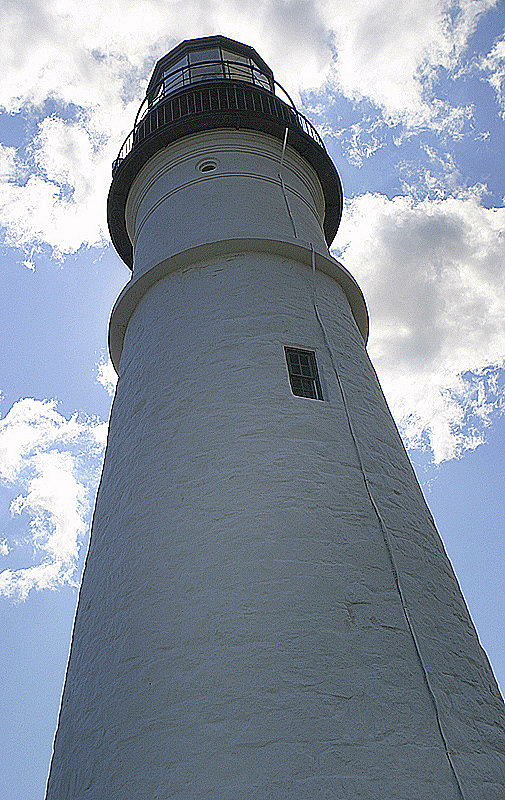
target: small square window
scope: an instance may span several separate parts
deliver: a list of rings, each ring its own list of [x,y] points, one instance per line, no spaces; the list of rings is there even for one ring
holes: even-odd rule
[[[314,352],[285,347],[285,353],[288,370],[291,389],[294,395],[314,399],[323,400],[323,397],[318,373],[316,360]]]

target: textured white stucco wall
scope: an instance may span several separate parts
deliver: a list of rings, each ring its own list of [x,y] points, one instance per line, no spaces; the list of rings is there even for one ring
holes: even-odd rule
[[[240,238],[291,240],[295,233],[288,213],[279,177],[281,173],[297,238],[302,242],[312,243],[315,250],[328,254],[322,227],[325,209],[323,192],[315,171],[288,143],[282,159],[282,142],[268,135],[253,131],[216,130],[194,134],[171,145],[149,161],[138,175],[129,193],[126,214],[128,232],[134,247],[134,280],[152,266],[180,251],[205,243]],[[212,160],[216,166],[212,172],[200,172],[201,164]]]
[[[505,796],[505,717],[503,703],[374,373],[339,278],[294,257],[293,232],[277,176],[281,144],[261,134],[218,133],[187,138],[151,159],[131,191],[127,210],[129,231],[135,243],[135,274],[116,314],[117,341],[124,339],[104,467],[80,598],[47,796],[48,800],[427,800],[502,800]],[[284,177],[299,244],[324,254],[322,193],[313,169],[287,147]],[[285,345],[316,352],[325,401],[294,397],[290,390],[284,354]],[[200,173],[196,167],[203,156],[220,162],[213,173]],[[264,247],[248,251],[245,242],[263,237]],[[218,256],[213,241],[220,238],[229,244]]]
[[[205,800],[320,800],[328,798],[412,800],[455,800],[461,797],[445,751],[431,698],[399,599],[383,534],[365,488],[329,351],[312,306],[310,268],[276,256],[245,253],[205,262],[171,274],[154,285],[142,300],[128,325],[88,560],[84,576],[48,798],[52,800],[149,800]],[[503,704],[381,392],[342,290],[329,276],[316,272],[316,294],[378,506],[387,529],[453,761],[467,800],[502,800],[504,795]],[[285,344],[315,350],[322,378],[324,402],[292,396],[283,351]]]

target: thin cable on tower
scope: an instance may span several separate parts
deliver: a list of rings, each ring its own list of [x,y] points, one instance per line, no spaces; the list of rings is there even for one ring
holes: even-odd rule
[[[342,399],[347,421],[356,452],[360,469],[368,497],[378,520],[391,565],[395,584],[403,611],[428,691],[434,708],[437,724],[443,743],[446,755],[457,785],[458,790],[462,800],[466,800],[449,748],[447,740],[443,730],[435,694],[428,676],[428,671],[423,659],[419,643],[409,613],[390,541],[387,527],[383,519],[373,495],[365,468],[360,449],[352,421],[346,396],[335,361],[329,340],[317,306],[315,284],[315,250],[310,242],[312,266],[312,301],[316,317],[320,326],[330,358]]]
[[[289,205],[286,193],[284,182],[282,176],[282,171],[286,146],[287,142],[288,132],[288,127],[286,126],[284,138],[279,166],[279,170],[278,175],[280,182],[288,215],[292,226],[295,238],[298,238],[294,221]]]
[[[282,171],[283,164],[285,151],[287,142],[288,132],[288,127],[286,126],[283,142],[280,163],[280,171]]]

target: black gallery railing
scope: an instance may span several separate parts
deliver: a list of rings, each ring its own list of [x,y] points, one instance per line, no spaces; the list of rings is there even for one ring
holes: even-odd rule
[[[136,145],[160,128],[167,126],[189,117],[205,113],[218,113],[224,111],[243,111],[258,115],[270,116],[281,121],[290,127],[298,128],[325,150],[323,142],[315,127],[293,106],[291,99],[289,105],[267,89],[243,82],[233,82],[229,80],[214,79],[200,86],[195,82],[174,94],[158,93],[155,101],[146,98],[139,111],[134,128],[126,138],[112,166],[113,174]]]

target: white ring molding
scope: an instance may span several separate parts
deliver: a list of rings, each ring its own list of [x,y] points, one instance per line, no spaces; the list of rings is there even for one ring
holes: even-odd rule
[[[109,327],[109,350],[114,369],[118,372],[125,334],[130,318],[142,297],[152,285],[168,274],[184,267],[204,261],[214,257],[231,253],[264,252],[272,253],[293,259],[312,268],[312,250],[309,244],[305,242],[247,238],[235,238],[214,242],[207,242],[180,252],[156,264],[128,283],[119,296],[112,311]],[[364,297],[357,283],[350,273],[335,259],[314,251],[316,269],[334,278],[346,295],[354,320],[366,345],[369,329],[369,317]]]

